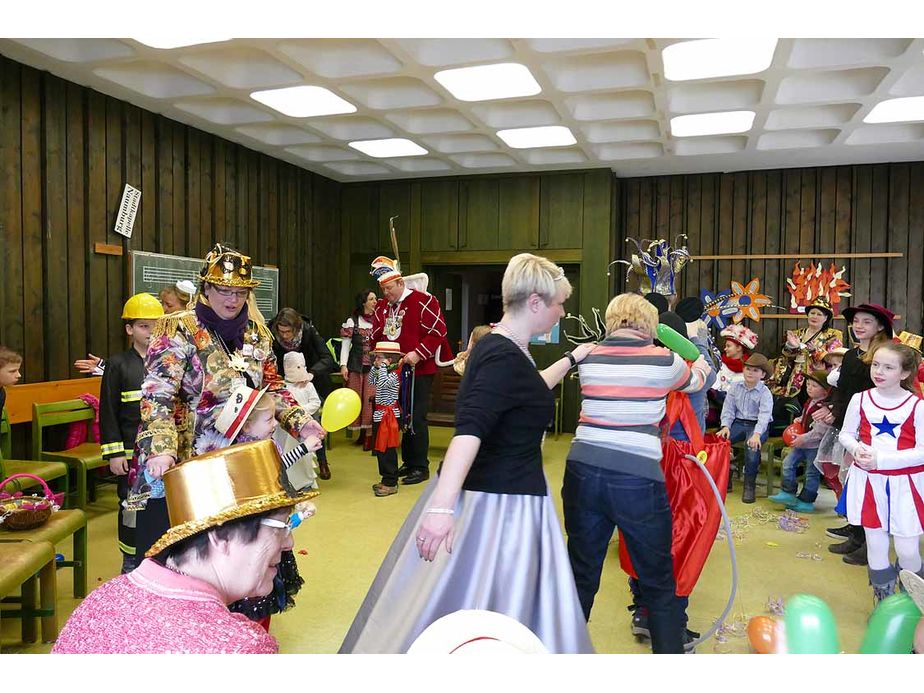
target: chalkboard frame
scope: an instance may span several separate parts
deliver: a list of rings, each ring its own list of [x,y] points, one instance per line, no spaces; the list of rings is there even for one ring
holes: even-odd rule
[[[148,292],[156,296],[165,287],[174,285],[176,281],[188,279],[198,286],[200,269],[205,265],[203,259],[133,250],[131,254],[132,268],[132,295],[142,292]],[[279,300],[278,296],[279,278],[279,269],[275,267],[253,266],[252,273],[254,279],[260,280],[260,285],[253,290],[258,307],[268,321],[278,313]]]

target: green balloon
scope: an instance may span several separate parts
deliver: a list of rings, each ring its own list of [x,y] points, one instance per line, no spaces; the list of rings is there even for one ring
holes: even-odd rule
[[[830,609],[824,601],[814,595],[798,594],[790,598],[785,604],[784,617],[786,648],[789,654],[834,654],[840,652],[835,619]]]
[[[667,325],[660,322],[657,327],[657,339],[666,347],[679,355],[686,360],[690,361],[694,361],[700,357],[700,353],[697,347],[688,339]]]
[[[905,593],[892,595],[880,602],[870,618],[860,651],[864,654],[909,654],[912,650],[915,629],[921,617],[921,613],[910,596]]]

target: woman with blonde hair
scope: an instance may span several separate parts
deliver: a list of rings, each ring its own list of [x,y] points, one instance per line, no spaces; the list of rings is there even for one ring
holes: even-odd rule
[[[541,440],[555,410],[552,390],[595,346],[585,343],[539,372],[527,346],[531,336],[547,333],[564,314],[563,304],[572,291],[563,270],[547,259],[524,253],[511,258],[502,281],[504,316],[491,333],[481,338],[470,355],[457,400],[455,432],[436,480],[432,480],[397,535],[340,649],[342,653],[404,653],[431,622],[460,609],[484,609],[509,615],[532,630],[552,653],[585,653],[593,651],[569,566],[562,534],[542,468]]]
[[[563,506],[569,556],[585,618],[589,619],[608,546],[617,525],[622,532],[630,557],[638,575],[639,605],[647,609],[652,648],[655,653],[683,653],[685,617],[683,604],[677,595],[671,554],[672,518],[661,465],[662,450],[659,425],[665,415],[667,394],[671,391],[694,392],[702,388],[711,369],[702,355],[690,366],[678,355],[653,343],[658,323],[657,309],[638,294],[621,294],[610,301],[605,313],[607,337],[579,367],[583,399],[579,423],[568,455],[562,491]]]

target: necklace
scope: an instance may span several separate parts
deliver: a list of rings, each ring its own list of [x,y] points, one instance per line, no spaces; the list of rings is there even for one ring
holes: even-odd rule
[[[536,366],[535,360],[529,351],[528,346],[522,343],[515,333],[508,327],[502,323],[497,323],[492,331],[507,338],[515,344],[527,357],[534,366]]]
[[[231,368],[239,372],[245,372],[247,369],[247,364],[242,355],[237,352],[232,353],[223,339],[217,332],[210,331],[214,337],[217,337],[217,340],[220,346],[228,358]]]

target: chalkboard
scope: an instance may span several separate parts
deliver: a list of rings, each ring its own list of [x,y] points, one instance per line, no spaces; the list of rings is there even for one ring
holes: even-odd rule
[[[179,280],[190,280],[198,287],[200,271],[205,264],[203,259],[153,253],[141,251],[132,251],[132,293],[148,292],[156,296],[163,288],[174,285]],[[257,306],[268,321],[278,313],[278,268],[253,266],[252,271],[253,278],[260,281],[260,285],[254,289]]]

